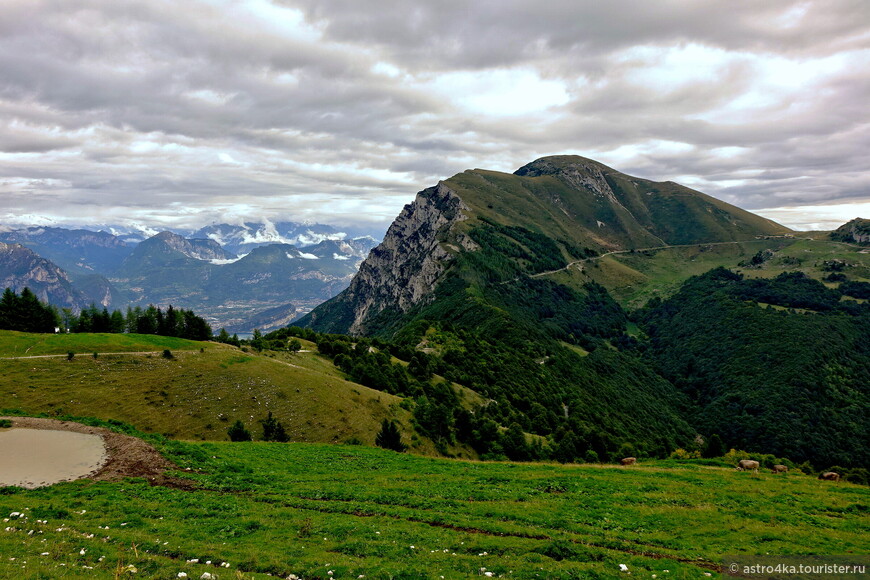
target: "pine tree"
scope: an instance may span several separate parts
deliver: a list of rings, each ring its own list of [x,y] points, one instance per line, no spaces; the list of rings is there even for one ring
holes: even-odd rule
[[[376,445],[383,448],[393,450],[399,452],[403,452],[407,450],[407,446],[401,441],[401,434],[396,424],[392,421],[385,419],[384,418],[381,429],[376,436],[375,441]]]
[[[260,421],[263,429],[263,441],[269,441],[286,442],[290,440],[285,429],[281,423],[274,418],[270,410],[266,419]]]
[[[228,430],[228,435],[231,441],[235,442],[250,441],[252,440],[251,434],[245,427],[241,420],[237,420]]]

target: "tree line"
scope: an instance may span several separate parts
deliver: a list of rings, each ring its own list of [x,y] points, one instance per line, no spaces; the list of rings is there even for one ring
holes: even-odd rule
[[[0,329],[40,333],[54,333],[59,326],[60,317],[57,309],[53,306],[42,303],[34,293],[25,287],[20,296],[10,288],[6,288],[0,300]]]
[[[42,303],[34,293],[25,287],[19,295],[8,287],[0,300],[0,329],[40,333],[68,332],[77,333],[131,333],[170,336],[194,340],[210,340],[213,334],[210,325],[191,310],[177,309],[171,305],[165,310],[153,305],[146,307],[128,307],[125,313],[117,309],[111,312],[106,308],[99,309],[93,304],[77,314],[66,308],[59,310],[53,305]]]
[[[586,421],[588,401],[559,390],[550,366],[528,361],[528,354],[497,342],[489,342],[474,333],[421,320],[394,342],[378,338],[365,338],[315,332],[306,328],[290,327],[265,335],[264,341],[273,344],[299,338],[315,342],[321,355],[326,356],[352,380],[369,387],[403,397],[402,406],[412,412],[414,431],[430,438],[442,454],[449,455],[449,446],[459,443],[469,445],[484,459],[525,461],[550,459],[566,463],[580,461],[609,461],[627,455],[666,457],[669,452],[688,439],[688,435],[662,425],[660,441],[625,437],[626,426],[603,429]],[[613,387],[624,388],[625,381],[637,383],[635,388],[657,379],[651,372],[639,377],[634,367],[623,368],[625,361],[601,348],[601,363],[614,378]],[[439,354],[423,352],[415,348],[422,334],[446,347]],[[487,399],[480,404],[470,404],[453,382],[470,387]],[[563,348],[562,359],[554,366],[572,365],[574,360]],[[538,382],[538,397],[531,401],[528,395],[533,380]],[[537,373],[530,377],[529,368]]]

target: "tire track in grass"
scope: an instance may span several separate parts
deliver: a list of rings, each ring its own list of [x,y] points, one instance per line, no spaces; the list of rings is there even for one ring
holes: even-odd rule
[[[419,524],[465,533],[493,537],[509,537],[523,540],[546,541],[555,539],[550,535],[511,531],[499,531],[470,526],[451,524],[446,522],[427,519],[418,516],[393,514],[383,511],[365,511],[361,509],[344,509],[340,507],[319,507],[298,502],[293,502],[284,498],[280,498],[249,496],[254,501],[272,504],[278,504],[283,507],[329,514],[340,514],[363,518],[379,517]],[[628,540],[614,540],[624,546],[596,542],[583,538],[581,533],[559,530],[563,534],[576,537],[569,538],[570,542],[577,545],[594,548],[617,553],[650,558],[656,560],[670,560],[719,573],[725,572],[722,565],[700,558],[689,558],[675,554],[647,550],[642,547],[661,549],[661,546]],[[314,498],[296,497],[304,502],[316,502],[341,506],[342,503],[350,503],[354,500],[345,500],[325,498]]]

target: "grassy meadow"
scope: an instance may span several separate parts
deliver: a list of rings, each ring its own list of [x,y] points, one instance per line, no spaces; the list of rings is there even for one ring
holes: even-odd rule
[[[384,417],[396,420],[414,452],[436,454],[432,441],[415,435],[411,427],[411,412],[400,406],[401,398],[351,382],[328,360],[316,354],[316,345],[303,340],[303,352],[293,354],[269,352],[261,355],[221,344],[147,335],[82,334],[46,335],[0,331],[0,413],[55,416],[68,415],[112,419],[135,425],[141,431],[178,439],[227,441],[227,428],[238,418],[258,438],[260,423],[270,410],[295,442],[343,442],[354,438],[371,445]],[[473,450],[454,448],[456,455],[474,456]],[[161,353],[168,348],[174,358],[164,358]],[[67,361],[67,351],[79,353]]]
[[[66,356],[70,351],[77,355],[92,356],[94,352],[104,353],[161,352],[166,349],[187,351],[200,349],[204,344],[198,342],[172,337],[138,334],[111,334],[93,333],[71,334],[38,334],[2,330],[0,334],[0,359],[23,357],[62,355]]]
[[[624,306],[631,309],[641,307],[653,296],[666,297],[676,292],[688,277],[701,274],[720,266],[742,272],[747,278],[772,278],[786,271],[801,271],[819,281],[830,273],[825,268],[825,262],[839,260],[849,265],[842,271],[853,281],[870,281],[870,253],[858,246],[822,239],[804,239],[805,233],[798,233],[798,238],[774,238],[722,244],[706,244],[613,254],[584,261],[566,270],[548,275],[553,281],[580,289],[586,282],[594,281],[608,288],[613,297]],[[747,262],[758,252],[767,249],[775,251],[773,258],[756,267],[738,266],[742,262]]]
[[[185,442],[163,440],[156,443],[198,487],[193,491],[150,486],[143,480],[131,479],[118,483],[69,482],[37,490],[1,489],[0,516],[10,519],[0,529],[0,578],[177,578],[180,571],[199,579],[205,571],[219,578],[368,578],[606,578],[629,577],[619,569],[623,563],[634,578],[703,578],[717,574],[724,554],[867,554],[870,549],[870,494],[866,487],[820,481],[807,475],[736,472],[732,468],[663,461],[631,466],[484,463],[423,457],[358,446],[310,444]]]

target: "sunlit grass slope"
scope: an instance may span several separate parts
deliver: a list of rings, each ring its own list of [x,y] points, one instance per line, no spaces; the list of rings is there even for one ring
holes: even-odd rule
[[[87,334],[40,334],[9,331],[0,331],[0,357],[16,357],[46,355],[65,355],[69,352],[91,355],[95,352],[101,353],[112,352],[161,352],[165,349],[176,350],[197,350],[204,345],[198,342],[172,337],[138,334],[103,334],[99,333]]]
[[[847,264],[842,272],[852,281],[870,281],[870,254],[857,246],[821,239],[803,239],[804,233],[796,233],[797,238],[773,238],[722,244],[702,244],[614,254],[586,260],[560,272],[547,275],[549,279],[580,290],[586,282],[594,281],[605,286],[615,299],[628,308],[637,308],[654,296],[665,298],[677,291],[682,283],[691,276],[698,275],[720,266],[739,271],[749,278],[772,278],[786,271],[800,271],[815,279],[821,280],[830,274],[830,262],[839,260]],[[773,257],[757,267],[743,267],[757,252],[771,249]]]
[[[26,519],[13,519],[0,530],[0,578],[110,578],[132,566],[137,572],[129,577],[176,578],[180,571],[199,579],[205,571],[226,578],[306,577],[310,578],[468,578],[486,575],[509,578],[623,578],[619,565],[624,563],[633,578],[702,578],[715,575],[725,554],[867,554],[870,548],[870,522],[868,489],[845,483],[834,484],[803,475],[737,472],[732,469],[660,462],[631,467],[477,463],[398,454],[374,448],[304,444],[168,442],[164,447],[201,489],[186,491],[150,486],[138,479],[115,484],[75,482],[32,491],[6,489],[0,496],[0,516],[20,511]]]
[[[271,412],[284,426],[293,441],[316,442],[344,442],[354,437],[371,446],[384,418],[398,419],[406,440],[416,452],[435,453],[430,440],[413,436],[410,412],[399,406],[401,398],[347,381],[331,362],[316,354],[313,343],[304,342],[305,352],[261,355],[220,344],[141,335],[41,335],[0,331],[0,356],[62,353],[63,356],[2,359],[3,372],[0,381],[0,410],[18,410],[30,414],[89,416],[124,421],[144,431],[179,439],[227,440],[227,428],[236,420],[242,420],[256,439],[261,430],[258,422]],[[93,354],[125,351],[152,352],[157,354]],[[174,357],[168,360],[161,355],[168,348]],[[82,353],[67,361],[67,351]]]

